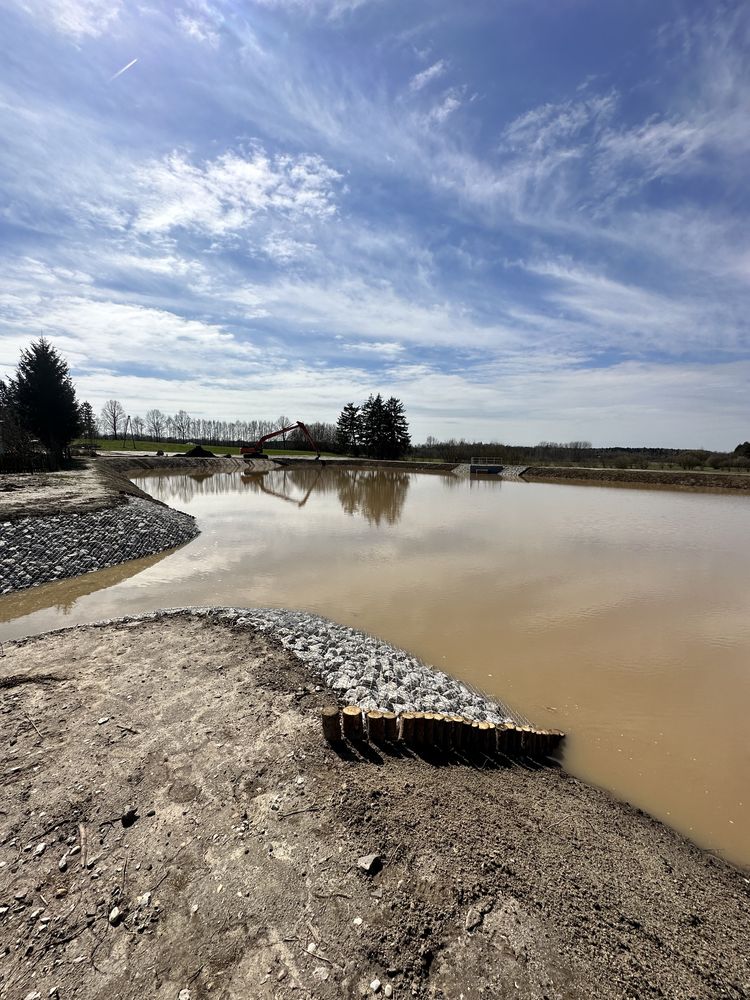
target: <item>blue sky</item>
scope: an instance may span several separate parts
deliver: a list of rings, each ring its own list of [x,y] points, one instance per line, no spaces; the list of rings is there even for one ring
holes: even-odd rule
[[[11,373],[22,347],[44,331],[69,360],[80,395],[96,406],[117,397],[131,414],[185,408],[197,417],[333,419],[344,404],[378,390],[403,398],[416,440],[432,435],[532,444],[547,439],[730,449],[750,436],[750,190],[750,7],[744,3],[619,0],[254,0],[5,0],[0,17],[0,375]]]

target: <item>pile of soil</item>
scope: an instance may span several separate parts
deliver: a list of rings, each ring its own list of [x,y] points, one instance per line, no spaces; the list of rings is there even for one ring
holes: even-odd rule
[[[322,742],[319,709],[330,700],[293,656],[256,633],[187,615],[85,627],[5,645],[0,664],[3,740],[0,753],[4,789],[0,826],[0,995],[11,997],[255,998],[388,996],[427,998],[738,998],[750,995],[750,878],[639,812],[553,768],[471,767],[363,746],[335,751]]]
[[[214,453],[204,448],[199,444],[188,451],[184,453],[184,457],[193,458],[199,458],[203,457],[207,458],[211,458],[215,457]]]

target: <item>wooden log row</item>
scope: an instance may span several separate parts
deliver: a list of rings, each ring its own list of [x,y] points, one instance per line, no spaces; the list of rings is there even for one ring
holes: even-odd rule
[[[555,751],[564,736],[559,730],[536,729],[526,725],[519,726],[509,723],[496,724],[485,721],[481,722],[456,715],[446,715],[438,713],[403,712],[397,717],[396,713],[387,711],[364,711],[358,706],[345,706],[342,711],[332,706],[322,709],[322,726],[325,739],[333,745],[345,739],[354,742],[366,740],[378,744],[402,742],[408,746],[438,751],[451,751],[468,756],[481,755],[491,757],[496,755],[542,759]]]

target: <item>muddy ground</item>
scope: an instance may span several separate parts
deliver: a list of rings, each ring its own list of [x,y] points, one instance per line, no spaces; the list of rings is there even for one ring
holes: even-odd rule
[[[151,622],[86,627],[5,645],[0,662],[3,797],[0,807],[0,996],[13,998],[326,998],[384,995],[424,998],[709,998],[750,996],[750,879],[650,818],[553,768],[473,766],[364,748],[337,753],[321,741],[318,710],[330,699],[291,655],[250,631],[187,616]],[[381,859],[368,874],[357,860],[372,853]]]

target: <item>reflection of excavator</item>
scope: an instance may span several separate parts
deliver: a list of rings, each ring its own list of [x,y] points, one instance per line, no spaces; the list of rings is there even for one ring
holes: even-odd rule
[[[275,474],[264,472],[259,474],[251,475],[244,474],[240,477],[244,483],[248,483],[252,481],[256,482],[261,492],[293,504],[301,508],[305,506],[318,483],[324,470],[324,465],[322,462],[317,468],[318,472],[316,477],[310,484],[303,498],[299,500],[287,495],[283,492],[272,489],[265,484],[265,478]],[[282,481],[283,489],[287,490],[287,471],[283,470]]]
[[[263,454],[263,446],[268,440],[292,430],[296,429],[300,429],[313,449],[316,453],[316,460],[320,460],[320,452],[317,444],[305,424],[299,421],[291,425],[276,430],[264,435],[256,442],[252,442],[240,447],[240,454],[248,460],[268,457]]]

